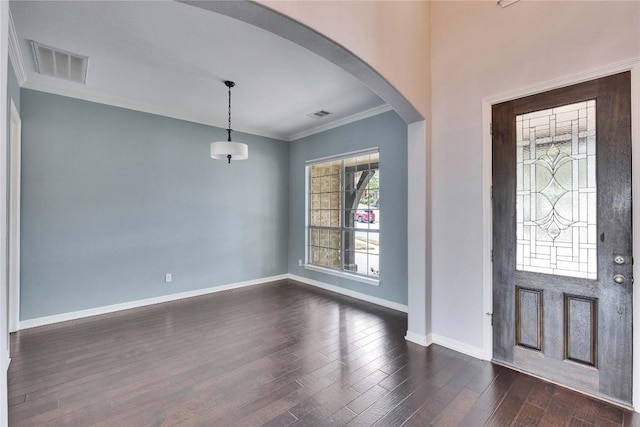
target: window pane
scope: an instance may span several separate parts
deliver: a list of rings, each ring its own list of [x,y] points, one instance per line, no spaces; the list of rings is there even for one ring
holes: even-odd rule
[[[344,214],[344,219],[343,226],[347,228],[353,228],[356,221],[356,210],[346,210]]]
[[[354,251],[345,251],[344,254],[345,255],[344,262],[344,269],[345,271],[357,273],[358,271],[358,267],[356,263],[356,255]]]
[[[321,196],[318,194],[312,194],[311,197],[311,209],[314,210],[320,209],[321,205]]]
[[[379,233],[371,232],[372,233],[368,233],[368,253],[378,255],[379,253]]]
[[[371,276],[369,255],[379,256],[379,244],[377,231],[369,234],[369,230],[377,230],[379,222],[378,200],[379,194],[378,153],[370,153],[327,162],[310,165],[307,169],[309,186],[308,191],[309,232],[308,243],[308,262],[323,267]]]
[[[374,191],[374,192],[379,189],[379,170],[373,170],[374,174],[370,179],[367,187],[370,191]]]
[[[322,169],[321,165],[312,165],[310,168],[310,173],[311,177],[317,177],[321,175],[321,169]]]
[[[318,265],[319,265],[320,261],[320,255],[319,248],[315,247],[311,247],[310,250],[310,260],[311,264]]]
[[[335,175],[330,176],[330,185],[331,191],[341,191],[341,179],[339,174]]]
[[[339,228],[340,226],[340,215],[341,211],[336,209],[334,209],[330,211],[330,226],[333,227]]]
[[[332,209],[341,209],[342,205],[341,201],[342,193],[340,192],[332,192],[328,194],[329,202],[329,207]]]
[[[321,177],[315,177],[311,179],[311,185],[310,192],[313,193],[320,193],[321,189]]]
[[[328,176],[323,176],[321,179],[321,191],[323,192],[327,192],[331,191],[331,178]]]
[[[582,102],[516,116],[516,266],[518,270],[596,279],[596,205],[595,100]]]
[[[360,252],[354,252],[354,272],[360,274],[364,275],[368,275],[368,257],[366,253]]]
[[[339,230],[329,230],[323,229],[325,230],[321,230],[321,239],[320,237],[321,246],[327,248],[339,250],[341,247],[341,234]]]
[[[330,193],[321,193],[323,194],[319,194],[320,200],[320,208],[323,209],[329,209],[330,205]]]
[[[310,245],[314,246],[318,246],[320,244],[319,231],[320,230],[314,229],[310,229],[310,235],[309,237],[310,241]]]
[[[379,230],[380,218],[380,213],[378,209],[370,209],[370,216],[369,214],[370,220],[368,226],[370,230]]]
[[[335,269],[340,269],[340,250],[334,250],[326,248],[320,248],[320,265],[328,268]]]
[[[328,210],[324,210],[324,209],[320,211],[320,225],[323,226],[327,227],[330,226],[330,213]]]
[[[368,266],[367,273],[369,276],[373,276],[375,277],[379,276],[379,255],[368,254]]]
[[[313,226],[320,226],[321,224],[321,217],[320,210],[312,210],[310,213],[310,219],[309,217],[310,225]]]

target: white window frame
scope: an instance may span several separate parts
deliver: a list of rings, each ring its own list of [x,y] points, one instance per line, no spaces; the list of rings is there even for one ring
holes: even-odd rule
[[[317,164],[347,159],[368,154],[379,154],[379,147],[376,146],[362,150],[354,151],[305,161],[305,261],[303,267],[308,270],[319,272],[376,286],[380,285],[380,278],[357,273],[352,271],[344,270],[344,233],[351,230],[346,228],[341,214],[340,226],[333,229],[340,230],[342,241],[340,255],[341,260],[340,265],[340,270],[316,265],[312,264],[310,260],[310,253],[309,249],[310,245],[309,231],[311,226],[310,221],[310,193],[309,189],[310,183],[310,167]],[[342,185],[344,185],[344,167],[341,174]],[[377,233],[380,237],[380,229],[369,231],[370,232]],[[341,210],[342,214],[347,210],[343,207]],[[340,197],[345,197],[343,193]]]

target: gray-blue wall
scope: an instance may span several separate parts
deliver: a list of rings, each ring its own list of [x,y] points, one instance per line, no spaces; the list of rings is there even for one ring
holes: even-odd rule
[[[18,83],[17,78],[12,65],[11,60],[8,60],[8,73],[7,96],[8,96],[7,103],[7,120],[10,116],[10,104],[9,99],[13,100],[18,112],[20,112],[20,87]],[[9,128],[7,126],[7,131]]]
[[[290,143],[236,132],[233,138],[249,144],[250,159],[229,164],[209,158],[209,142],[225,138],[225,130],[183,121],[24,89],[19,90],[11,69],[9,92],[19,106],[22,120],[22,151],[21,320],[25,320],[272,276],[288,272],[402,304],[407,304],[407,261],[406,125],[395,112],[389,112]],[[375,286],[299,268],[298,259],[304,258],[305,160],[380,146],[381,192],[381,229],[380,286]],[[174,275],[172,283],[164,283],[165,272]]]
[[[235,132],[234,139],[249,143],[250,160],[227,163],[209,158],[209,142],[225,138],[225,130],[144,113],[23,89],[21,93],[22,155],[21,316],[24,320],[287,273],[289,195],[289,143]],[[165,272],[174,275],[171,283],[164,283]]]
[[[376,297],[403,304],[407,302],[407,126],[394,111],[385,113],[292,142],[290,148],[289,175],[290,200],[289,215],[289,272],[298,275]],[[305,161],[349,152],[378,146],[380,155],[380,216],[383,220],[380,225],[380,283],[377,287],[372,285],[305,269],[298,265],[298,260],[304,259],[305,249]],[[425,215],[425,212],[415,212],[416,215]]]

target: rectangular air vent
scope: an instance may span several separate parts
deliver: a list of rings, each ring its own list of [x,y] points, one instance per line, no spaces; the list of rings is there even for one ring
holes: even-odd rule
[[[48,46],[43,45],[34,41],[30,41],[31,45],[37,72],[40,74],[83,84],[86,84],[86,78],[88,61],[88,57],[68,52]]]
[[[321,110],[307,115],[309,117],[314,119],[318,119],[326,116],[332,113],[329,112],[324,110]]]

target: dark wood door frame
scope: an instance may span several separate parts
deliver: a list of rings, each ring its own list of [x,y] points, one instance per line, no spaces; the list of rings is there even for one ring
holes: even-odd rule
[[[483,286],[483,311],[484,315],[482,352],[484,360],[492,360],[493,354],[492,297],[493,288],[492,281],[492,214],[491,199],[492,177],[492,152],[491,115],[492,105],[539,93],[626,71],[631,71],[632,89],[632,168],[634,172],[632,184],[632,193],[640,195],[640,159],[640,58],[634,58],[629,60],[557,79],[483,98],[482,102],[483,134]],[[633,361],[634,365],[633,380],[633,400],[635,409],[640,411],[640,291],[634,293],[633,307],[636,314],[633,320]],[[640,248],[640,214],[633,217],[633,248]],[[640,197],[634,197],[633,202],[633,212],[640,212]],[[633,269],[634,277],[640,277],[640,262],[635,262]]]

